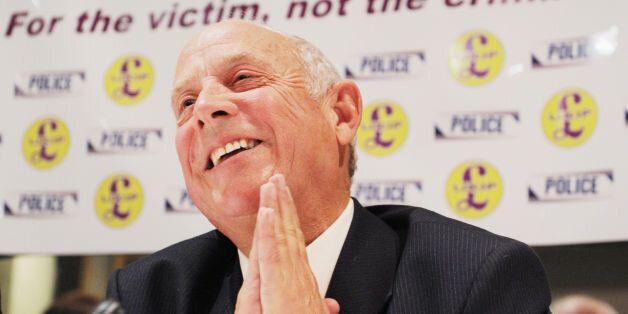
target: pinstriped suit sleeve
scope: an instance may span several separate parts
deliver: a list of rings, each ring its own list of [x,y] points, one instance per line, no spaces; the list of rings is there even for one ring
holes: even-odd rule
[[[396,272],[392,298],[387,313],[423,313],[427,314],[446,313],[488,314],[549,313],[551,297],[544,269],[538,257],[527,245],[518,241],[493,234],[477,227],[451,219],[425,209],[406,206],[384,206],[367,207],[373,213],[383,220],[398,233],[403,248]]]
[[[108,282],[106,295],[107,299],[114,299],[118,301],[121,301],[118,288],[118,275],[120,271],[119,269],[113,272],[110,276]]]
[[[463,313],[549,313],[549,307],[551,300],[549,288],[544,269],[536,254],[526,245],[517,241],[503,241],[487,255],[475,276],[464,307]]]

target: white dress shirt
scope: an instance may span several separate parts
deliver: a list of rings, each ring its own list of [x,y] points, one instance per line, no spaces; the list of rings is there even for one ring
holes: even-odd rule
[[[347,205],[341,214],[332,225],[310,244],[306,248],[309,264],[317,282],[321,296],[325,296],[336,264],[343,245],[345,241],[353,218],[354,206],[352,199],[350,198]],[[249,259],[238,249],[239,260],[243,278],[246,278],[249,265]]]

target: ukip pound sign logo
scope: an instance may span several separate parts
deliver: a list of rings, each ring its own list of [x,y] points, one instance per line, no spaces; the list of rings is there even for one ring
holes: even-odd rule
[[[592,96],[582,89],[568,89],[555,94],[548,102],[545,107],[542,118],[542,124],[545,135],[552,143],[562,147],[573,147],[581,145],[591,136],[595,129],[597,122],[597,106]]]
[[[449,66],[452,76],[459,82],[464,85],[471,86],[478,86],[486,84],[490,82],[500,73],[505,57],[505,52],[499,40],[493,34],[483,31],[473,31],[462,34],[450,49],[449,60]]]
[[[40,170],[48,170],[58,165],[65,157],[69,149],[70,138],[70,134],[68,129],[64,122],[60,119],[55,117],[47,117],[36,120],[26,131],[23,140],[22,147],[23,155],[27,163],[33,167]]]
[[[491,165],[485,162],[474,161],[472,162],[466,162],[460,165],[451,173],[447,182],[446,195],[449,205],[457,214],[467,218],[481,218],[492,212],[498,205],[501,199],[503,190],[503,185],[501,177],[496,169]]]
[[[154,77],[153,68],[149,60],[144,57],[137,55],[127,55],[119,58],[110,66],[105,76],[105,88],[108,95],[113,101],[120,105],[134,105],[140,103],[149,93],[152,88]]]
[[[404,143],[408,133],[408,120],[401,106],[391,101],[377,101],[368,105],[362,117],[361,125],[358,131],[358,143],[360,148],[368,154],[380,157],[388,155],[393,153]]]
[[[97,215],[101,222],[110,227],[115,228],[120,228],[125,227],[135,221],[142,209],[144,199],[143,192],[140,182],[135,178],[129,175],[123,174],[117,174],[109,177],[102,182],[98,190],[95,201],[95,206]]]

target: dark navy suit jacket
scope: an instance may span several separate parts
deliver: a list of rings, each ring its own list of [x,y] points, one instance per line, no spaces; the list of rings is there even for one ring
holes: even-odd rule
[[[326,296],[337,300],[343,313],[549,313],[550,293],[544,269],[535,253],[523,243],[493,234],[473,226],[447,218],[426,209],[394,205],[363,207],[355,200],[354,217],[334,271]],[[128,313],[233,313],[237,296],[242,280],[236,247],[219,231],[213,231],[166,248],[113,273],[109,281],[108,296],[119,300]]]

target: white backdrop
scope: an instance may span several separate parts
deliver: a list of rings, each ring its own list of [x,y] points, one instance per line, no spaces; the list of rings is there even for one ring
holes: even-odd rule
[[[363,204],[398,203],[421,206],[533,245],[543,245],[628,240],[628,202],[627,95],[624,74],[628,68],[627,40],[628,2],[620,0],[487,1],[456,0],[180,1],[41,1],[1,1],[0,6],[0,188],[0,254],[35,253],[76,254],[150,252],[213,228],[195,209],[187,197],[174,149],[175,122],[168,103],[178,49],[207,22],[212,23],[231,14],[258,21],[310,40],[326,54],[342,75],[355,79],[362,89],[366,116],[358,138],[358,167],[352,192]]]

